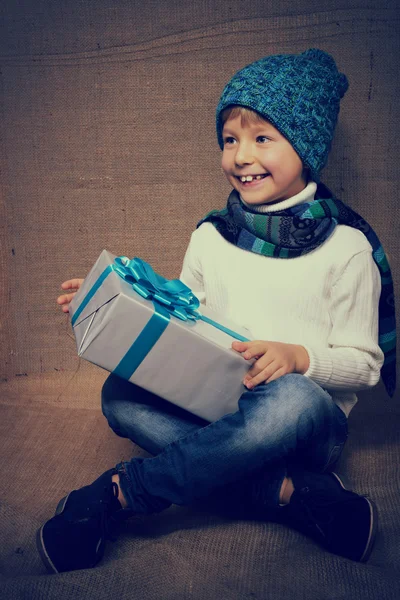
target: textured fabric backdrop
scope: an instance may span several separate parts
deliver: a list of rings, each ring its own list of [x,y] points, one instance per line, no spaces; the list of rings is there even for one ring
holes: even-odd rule
[[[224,84],[238,68],[266,54],[282,52],[299,52],[313,45],[332,53],[350,81],[350,89],[344,99],[333,152],[322,179],[344,200],[371,220],[388,251],[399,291],[399,207],[397,193],[399,182],[399,42],[398,13],[393,2],[381,2],[381,9],[359,8],[361,2],[327,1],[272,2],[263,0],[227,2],[169,0],[165,2],[96,1],[20,2],[4,2],[6,17],[1,39],[3,135],[5,152],[2,156],[2,225],[3,263],[1,352],[5,354],[1,369],[6,377],[19,373],[51,371],[55,368],[75,369],[77,360],[65,334],[65,320],[53,303],[61,281],[76,275],[84,277],[103,248],[128,255],[138,254],[167,277],[177,276],[191,231],[204,212],[224,205],[229,187],[220,171],[214,124],[215,107]]]
[[[99,411],[99,395],[105,372],[78,359],[69,324],[55,303],[61,281],[71,277],[84,277],[103,248],[129,256],[140,255],[166,277],[177,277],[191,231],[206,212],[224,205],[229,188],[221,173],[214,124],[215,107],[224,84],[240,67],[268,53],[300,52],[316,46],[333,54],[340,69],[347,74],[351,87],[343,100],[336,140],[322,180],[374,226],[390,258],[400,310],[399,173],[399,8],[397,0],[283,0],[221,1],[149,0],[3,0],[0,5],[1,175],[0,218],[0,363],[1,367],[0,418],[1,477],[0,576],[4,599],[131,598],[202,600],[220,599],[396,599],[400,598],[399,420],[399,395],[387,400],[381,385],[364,394],[350,421],[351,436],[344,463],[357,491],[367,491],[380,507],[381,533],[369,564],[359,565],[327,553],[299,534],[273,524],[225,521],[197,511],[174,507],[159,516],[130,523],[118,544],[112,544],[98,569],[47,577],[34,547],[34,533],[65,492],[88,482],[113,463],[142,451],[112,434]]]

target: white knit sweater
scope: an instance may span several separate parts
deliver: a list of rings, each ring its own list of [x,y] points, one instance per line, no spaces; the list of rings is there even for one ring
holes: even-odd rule
[[[250,330],[250,338],[304,345],[309,355],[310,365],[305,375],[329,391],[335,402],[348,414],[357,401],[355,391],[374,386],[378,382],[384,357],[378,345],[378,306],[381,288],[381,277],[373,259],[371,245],[361,231],[339,224],[325,243],[310,253],[291,259],[271,258],[240,249],[223,238],[211,223],[206,222],[193,232],[185,257],[180,279],[191,288],[202,303]],[[317,185],[312,181],[303,191],[291,198],[273,205],[263,205],[256,208],[260,212],[272,212],[313,200]]]

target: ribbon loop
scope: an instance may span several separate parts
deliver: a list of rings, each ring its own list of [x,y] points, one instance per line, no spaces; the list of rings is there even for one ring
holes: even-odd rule
[[[132,285],[133,289],[144,298],[160,304],[171,314],[181,320],[198,320],[200,317],[198,310],[200,303],[198,299],[189,288],[180,279],[168,280],[154,272],[153,268],[148,263],[137,257],[130,259],[124,256],[115,257],[114,271],[127,282]]]

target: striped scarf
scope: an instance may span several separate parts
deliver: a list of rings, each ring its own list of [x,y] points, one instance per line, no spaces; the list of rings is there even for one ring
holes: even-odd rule
[[[357,213],[334,196],[324,184],[318,184],[315,200],[283,210],[270,213],[255,213],[243,205],[237,192],[231,191],[226,208],[220,211],[214,210],[209,213],[198,223],[197,228],[205,221],[211,222],[226,240],[242,249],[270,257],[283,258],[293,258],[310,252],[325,242],[339,223],[358,229],[365,235],[372,247],[372,255],[378,267],[382,282],[382,289],[379,304],[379,345],[385,357],[381,372],[381,376],[388,393],[392,398],[396,388],[396,335],[395,306],[393,284],[390,267],[382,246],[376,234],[368,223]]]

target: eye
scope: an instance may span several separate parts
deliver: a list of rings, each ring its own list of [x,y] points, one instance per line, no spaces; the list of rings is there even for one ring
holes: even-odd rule
[[[235,143],[236,141],[234,137],[230,136],[226,136],[223,141],[224,141],[224,145],[231,145]]]
[[[259,143],[264,144],[269,142],[270,140],[267,136],[261,135],[259,137],[258,135],[256,139],[257,143]]]

